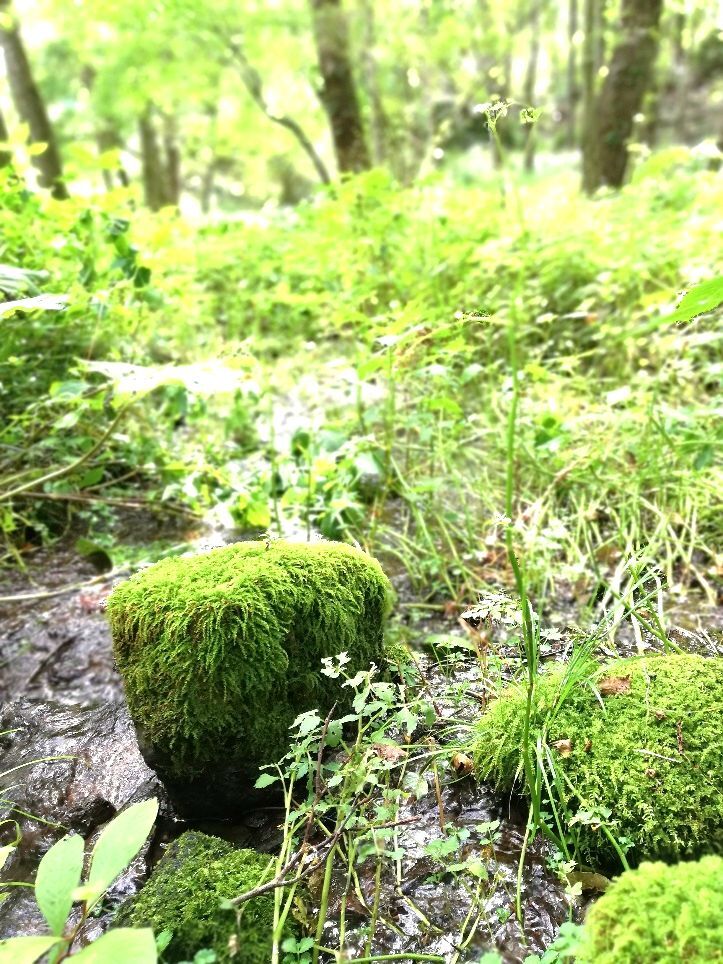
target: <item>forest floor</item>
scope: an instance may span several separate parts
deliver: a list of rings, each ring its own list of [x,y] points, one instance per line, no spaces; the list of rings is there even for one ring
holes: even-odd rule
[[[101,911],[85,928],[81,943],[91,941],[107,926],[118,903],[141,888],[166,843],[187,829],[197,829],[270,853],[280,844],[279,813],[276,809],[252,811],[231,822],[180,820],[153,773],[143,763],[125,706],[121,679],[115,668],[104,606],[108,594],[123,572],[101,573],[75,552],[73,540],[35,552],[27,571],[6,582],[6,596],[16,599],[0,604],[0,702],[6,704],[0,724],[4,769],[23,766],[12,801],[23,812],[23,841],[5,871],[7,879],[32,881],[39,858],[71,826],[91,841],[118,808],[154,793],[164,802],[154,838],[110,891]],[[478,953],[495,948],[505,962],[523,962],[529,953],[542,953],[571,914],[577,920],[601,886],[599,875],[581,874],[583,895],[571,897],[569,883],[552,871],[549,847],[539,837],[527,851],[521,883],[524,929],[519,926],[514,910],[517,876],[527,817],[524,802],[504,796],[445,765],[439,770],[439,791],[408,797],[399,809],[400,844],[405,850],[402,893],[390,871],[380,880],[384,912],[377,924],[373,946],[376,954],[420,951],[452,958],[470,906],[469,886],[462,875],[445,875],[442,890],[438,863],[430,857],[430,844],[457,839],[459,861],[481,846],[488,859],[482,922],[459,960],[475,960]],[[478,659],[469,651],[458,607],[420,609],[401,570],[395,580],[398,597],[393,624],[414,650],[422,685],[434,701],[438,726],[464,726],[478,717],[483,683]],[[710,605],[693,593],[666,609],[669,635],[682,649],[707,655],[723,655],[723,607]],[[120,520],[118,536],[127,542],[144,538],[178,539],[200,548],[235,540],[238,534],[168,528],[145,514]],[[17,889],[0,907],[0,938],[43,931],[44,924],[29,890]],[[544,615],[546,625],[558,630],[559,639],[548,645],[544,660],[566,660],[569,650],[568,631],[580,614],[573,590],[563,591]],[[621,624],[599,654],[601,658],[659,648],[659,642],[645,633],[637,637],[629,620]],[[367,936],[368,907],[354,899],[347,903],[347,947],[362,953]],[[508,679],[520,662],[507,628],[492,629],[488,642]],[[330,947],[338,937],[336,923],[344,882],[342,871],[333,878],[325,941]],[[362,893],[371,900],[375,886],[373,861],[360,870]]]

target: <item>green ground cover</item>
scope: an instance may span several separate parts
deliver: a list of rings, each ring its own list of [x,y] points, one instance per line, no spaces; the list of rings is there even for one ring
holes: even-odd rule
[[[537,747],[537,756],[548,780],[545,796],[567,825],[578,859],[598,867],[616,867],[621,849],[631,863],[644,859],[676,860],[723,849],[723,816],[720,789],[723,778],[723,742],[721,738],[721,694],[723,690],[723,663],[722,659],[673,654],[641,656],[612,662],[600,668],[591,665],[588,677],[570,685],[568,667],[558,667],[540,677],[534,688],[528,733],[525,729],[529,688],[520,685],[501,694],[480,721],[475,737],[475,762],[479,775],[509,790],[516,786],[529,794],[522,757],[526,743]]]
[[[698,861],[675,864],[647,863],[622,875],[590,910],[586,918],[583,942],[577,957],[578,964],[671,964],[720,961],[723,956],[723,906],[720,897],[723,886],[723,859],[709,855]]]

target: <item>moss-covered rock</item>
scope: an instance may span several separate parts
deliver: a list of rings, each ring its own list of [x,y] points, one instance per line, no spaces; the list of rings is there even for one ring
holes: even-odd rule
[[[250,850],[237,850],[228,842],[193,831],[185,833],[170,845],[142,890],[121,907],[113,926],[132,927],[152,927],[156,935],[169,930],[173,935],[163,959],[171,963],[193,959],[196,950],[209,948],[215,951],[219,962],[241,961],[245,964],[268,964],[271,957],[274,908],[273,892],[263,894],[246,902],[241,913],[221,908],[221,903],[255,887],[269,879],[269,857]]]
[[[576,959],[577,964],[701,964],[723,960],[723,859],[709,855],[696,862],[684,862],[670,866],[663,863],[644,863],[637,869],[623,873],[591,908],[585,921],[583,942]]]
[[[633,842],[628,858],[632,863],[644,858],[678,859],[723,850],[723,659],[685,655],[652,655],[616,661],[592,673],[588,682],[576,685],[561,703],[565,667],[558,667],[541,677],[535,691],[530,737],[533,747],[541,736],[550,748],[555,766],[564,776],[558,785],[572,788],[567,804],[572,811],[607,808],[614,836]],[[501,788],[512,789],[520,776],[526,692],[522,686],[505,690],[480,721],[475,737],[474,757],[477,775],[492,779]],[[581,856],[590,863],[608,866],[617,860],[607,837],[593,823],[580,827]]]
[[[243,773],[252,784],[260,765],[275,761],[289,749],[288,728],[298,714],[313,708],[327,713],[335,702],[341,707],[349,701],[349,689],[321,674],[321,658],[348,652],[350,673],[384,663],[383,629],[390,602],[390,585],[379,564],[363,551],[338,543],[295,544],[279,541],[240,543],[193,557],[168,559],[142,571],[115,589],[108,602],[116,662],[124,678],[127,700],[145,756],[167,782],[190,780],[222,782],[224,772]]]

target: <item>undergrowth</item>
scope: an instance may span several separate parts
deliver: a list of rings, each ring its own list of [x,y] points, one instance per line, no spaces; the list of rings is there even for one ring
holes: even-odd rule
[[[719,356],[714,314],[680,326],[665,321],[679,289],[714,275],[720,259],[720,177],[678,152],[644,162],[623,194],[581,201],[566,175],[549,175],[518,186],[519,215],[511,218],[495,184],[467,187],[434,176],[404,191],[378,171],[352,180],[286,214],[205,227],[200,234],[173,215],[130,212],[121,191],[89,203],[24,202],[10,183],[2,189],[19,218],[2,226],[0,261],[30,272],[28,291],[66,293],[68,309],[10,316],[0,361],[0,406],[6,419],[0,439],[0,503],[7,549],[21,563],[29,547],[62,532],[77,519],[110,552],[109,515],[120,506],[211,513],[217,522],[258,531],[318,527],[329,537],[355,539],[408,573],[418,594],[462,601],[499,571],[506,471],[501,416],[509,408],[511,383],[505,359],[508,325],[516,325],[520,393],[514,478],[514,523],[531,589],[551,592],[560,581],[589,586],[626,559],[647,550],[673,588],[696,584],[713,598],[719,566],[720,519],[713,507],[721,484],[719,420],[713,418]],[[27,361],[40,345],[58,342],[64,351],[43,354],[31,371]],[[320,374],[307,378],[310,358]]]

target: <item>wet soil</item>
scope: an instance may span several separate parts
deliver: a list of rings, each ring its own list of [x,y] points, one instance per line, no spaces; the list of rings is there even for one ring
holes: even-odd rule
[[[191,825],[177,819],[160,783],[141,757],[124,702],[121,682],[113,663],[109,631],[103,612],[105,598],[121,573],[103,576],[66,546],[38,554],[28,574],[0,574],[0,597],[31,594],[35,597],[0,604],[0,776],[0,817],[16,820],[24,838],[1,875],[3,880],[32,881],[39,859],[69,828],[83,835],[89,847],[102,827],[118,810],[139,799],[158,796],[163,807],[155,836],[112,889],[97,918],[88,923],[83,940],[91,939],[107,926],[117,903],[140,888],[167,841]],[[567,898],[564,886],[548,868],[545,847],[537,840],[529,849],[522,878],[523,932],[514,914],[517,870],[527,816],[524,808],[444,766],[440,770],[440,797],[433,792],[406,802],[400,817],[401,877],[386,871],[381,880],[380,918],[372,948],[373,953],[429,952],[472,962],[484,949],[497,949],[506,962],[517,962],[549,945],[561,923],[580,910]],[[463,727],[479,713],[483,681],[454,607],[445,613],[416,610],[407,596],[399,625],[420,653],[420,665],[443,724]],[[723,610],[693,598],[670,600],[666,615],[670,635],[681,648],[710,655],[723,654]],[[463,950],[460,945],[469,935],[470,877],[444,871],[426,852],[430,843],[448,837],[450,831],[469,832],[454,860],[478,854],[485,876],[480,889],[484,914]],[[267,809],[248,813],[238,823],[196,822],[191,826],[270,853],[280,843],[279,810]],[[45,930],[28,889],[19,887],[0,906],[0,938]],[[363,899],[348,905],[347,945],[352,952],[365,950],[375,867],[373,861],[359,870]],[[565,659],[570,647],[567,628],[577,622],[578,610],[572,592],[545,615],[545,623],[560,633],[547,644],[546,659]],[[601,643],[601,655],[623,655],[662,645],[652,635],[626,621]],[[492,631],[488,640],[504,676],[520,664],[511,632],[502,627]],[[336,938],[335,908],[340,900],[342,877],[335,879],[324,942],[332,946]],[[198,547],[224,543],[228,533],[199,538]],[[86,582],[81,588],[51,596],[60,587]],[[3,844],[15,834],[12,825],[5,825]]]

